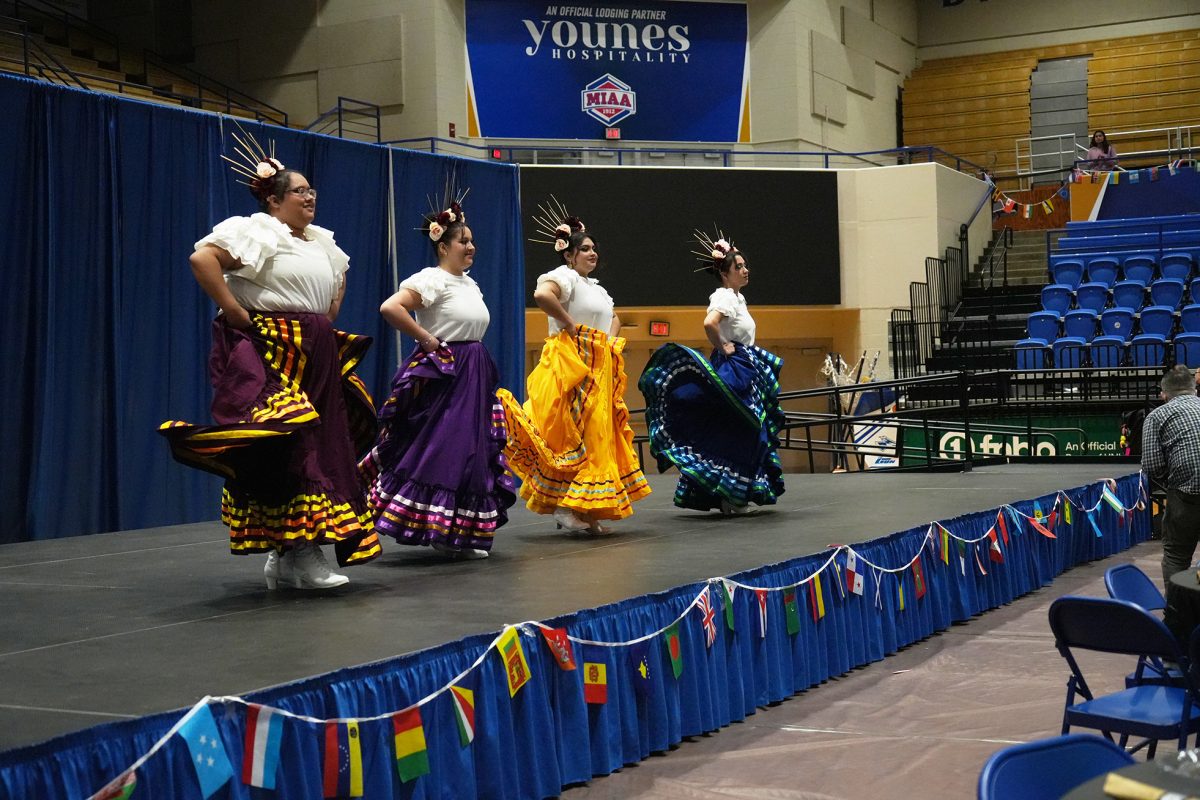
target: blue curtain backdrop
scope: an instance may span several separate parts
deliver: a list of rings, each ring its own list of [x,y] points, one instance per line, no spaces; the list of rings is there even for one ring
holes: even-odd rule
[[[0,473],[0,503],[9,510],[8,523],[0,528],[0,544],[217,519],[220,483],[211,476],[174,463],[156,428],[165,419],[208,420],[210,397],[206,368],[213,306],[194,283],[187,261],[194,242],[227,216],[254,213],[256,204],[218,156],[232,147],[230,119],[6,77],[0,77],[0,149],[0,210],[6,223],[7,288],[0,317],[0,356],[9,373],[0,390],[0,450],[6,461]],[[302,171],[320,192],[317,223],[332,230],[351,260],[347,298],[337,325],[376,340],[358,373],[376,396],[386,390],[398,359],[396,339],[377,311],[394,287],[388,205],[394,201],[401,277],[433,263],[427,241],[413,231],[428,196],[440,194],[448,176],[471,188],[467,209],[481,250],[476,272],[493,315],[486,343],[500,367],[504,385],[519,389],[523,382],[523,273],[517,167],[399,151],[302,132],[242,123],[261,143],[273,138],[281,161]]]
[[[637,692],[630,646],[573,645],[578,670],[561,671],[532,626],[520,635],[532,679],[510,699],[504,666],[494,649],[458,683],[474,692],[476,731],[473,744],[461,745],[450,696],[445,692],[421,709],[431,773],[404,784],[397,777],[390,719],[360,722],[365,793],[370,798],[540,798],[557,796],[565,785],[604,775],[695,736],[754,714],[757,708],[776,702],[1042,587],[1071,567],[1118,553],[1150,536],[1148,509],[1124,519],[1103,502],[1093,513],[1096,529],[1083,510],[1100,502],[1102,483],[1067,491],[1075,506],[1070,524],[1060,510],[1053,540],[1036,532],[1028,522],[1009,515],[1003,563],[989,562],[985,543],[968,547],[963,570],[953,540],[948,566],[927,543],[921,556],[928,592],[918,600],[911,569],[900,574],[906,600],[901,610],[897,577],[885,574],[876,606],[876,576],[868,569],[863,596],[840,593],[832,567],[823,572],[825,616],[817,622],[809,614],[807,588],[798,590],[799,632],[789,635],[781,591],[769,594],[767,636],[760,637],[756,597],[744,589],[734,594],[735,631],[724,626],[721,600],[715,596],[717,637],[709,649],[695,608],[679,624],[683,671],[676,680],[662,635],[648,641],[649,691]],[[381,715],[400,710],[442,687],[472,665],[494,638],[483,634],[419,652],[254,693],[245,699],[320,720]],[[178,711],[94,728],[0,755],[0,796],[82,799],[133,764],[181,717]],[[241,784],[245,728],[244,706],[212,707],[235,776],[213,798],[320,798],[323,737],[319,723],[285,719],[275,794]],[[660,630],[684,611],[705,585],[699,582],[546,621],[578,638],[598,642],[626,642]],[[160,800],[196,800],[200,795],[185,743],[175,735],[137,771],[137,793]],[[907,565],[926,540],[927,525],[854,546],[859,555],[885,568]],[[809,577],[826,562],[829,553],[820,553],[729,576],[752,587],[785,587]],[[582,688],[584,660],[607,665],[607,704],[586,705]],[[961,538],[981,538],[996,523],[997,509],[941,521]],[[1133,508],[1142,496],[1139,475],[1119,479],[1116,493],[1126,507]],[[1047,514],[1054,505],[1054,494],[1035,499]],[[1014,504],[1023,514],[1034,515],[1034,500]],[[975,547],[989,572],[982,575],[975,564]]]

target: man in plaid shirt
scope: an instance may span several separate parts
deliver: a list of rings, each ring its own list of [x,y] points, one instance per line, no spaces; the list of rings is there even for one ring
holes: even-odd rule
[[[1144,421],[1141,460],[1143,471],[1151,478],[1167,486],[1167,502],[1162,521],[1163,543],[1162,565],[1164,584],[1168,583],[1171,575],[1190,567],[1200,535],[1200,398],[1197,393],[1195,373],[1183,365],[1177,365],[1166,374],[1160,383],[1164,404],[1150,413]]]

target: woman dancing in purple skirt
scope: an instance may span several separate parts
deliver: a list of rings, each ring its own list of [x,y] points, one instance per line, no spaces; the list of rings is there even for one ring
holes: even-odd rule
[[[466,274],[474,262],[476,247],[460,205],[453,201],[447,209],[426,218],[422,230],[432,242],[438,263],[407,278],[380,309],[387,322],[416,341],[417,346],[394,376],[391,392],[379,414],[381,429],[375,448],[360,463],[360,470],[370,483],[369,502],[376,514],[376,530],[404,544],[429,546],[455,558],[487,558],[496,530],[508,520],[506,511],[515,501],[515,483],[503,455],[506,433],[503,412],[496,398],[499,374],[481,339],[491,319],[478,285]]]

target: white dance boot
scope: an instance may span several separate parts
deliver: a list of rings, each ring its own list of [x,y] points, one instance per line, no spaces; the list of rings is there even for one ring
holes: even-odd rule
[[[290,550],[281,555],[278,551],[272,550],[268,555],[264,568],[264,576],[268,590],[275,590],[281,580],[285,586],[292,584],[293,578],[292,551]]]
[[[553,516],[559,529],[564,529],[570,532],[577,532],[589,530],[589,521],[583,518],[576,512],[569,508],[560,506],[555,509]]]
[[[297,589],[329,589],[347,584],[349,580],[346,576],[332,571],[319,547],[310,543],[296,548],[287,555],[292,555],[290,579],[287,583]],[[284,580],[282,573],[279,580]]]

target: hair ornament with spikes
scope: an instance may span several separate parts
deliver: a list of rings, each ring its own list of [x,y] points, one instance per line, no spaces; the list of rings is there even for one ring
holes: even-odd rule
[[[238,125],[241,136],[234,132],[230,132],[237,144],[233,149],[237,159],[221,154],[221,158],[230,164],[233,172],[244,179],[237,182],[248,187],[257,200],[263,201],[270,195],[272,179],[280,172],[286,169],[283,163],[275,157],[275,145],[273,140],[268,140],[268,148],[263,148],[250,133]]]
[[[570,238],[574,233],[586,231],[586,226],[578,217],[570,215],[565,206],[552,195],[548,202],[538,205],[538,213],[533,216],[536,231],[541,238],[531,236],[530,241],[545,244],[552,244],[556,252],[562,252],[569,247]]]
[[[469,188],[457,194],[448,184],[441,200],[437,202],[432,198],[427,198],[430,206],[430,211],[423,215],[423,224],[417,229],[424,233],[433,243],[438,243],[445,234],[450,225],[456,223],[466,224],[466,215],[461,204],[469,192]]]
[[[714,225],[714,230],[717,238],[713,239],[710,235],[697,229],[694,232],[693,236],[700,249],[691,251],[701,265],[693,271],[697,272],[705,271],[714,274],[719,274],[721,265],[728,256],[730,252],[736,249],[733,243],[725,238],[725,234]]]

